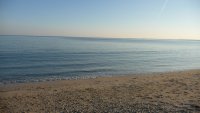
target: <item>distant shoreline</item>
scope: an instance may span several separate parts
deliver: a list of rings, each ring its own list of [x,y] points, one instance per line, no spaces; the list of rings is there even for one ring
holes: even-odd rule
[[[140,111],[149,112],[200,112],[200,69],[196,69],[192,70],[178,71],[161,73],[141,74],[143,75],[108,77],[98,77],[94,79],[65,80],[51,81],[46,82],[30,83],[25,83],[14,85],[0,86],[0,112],[53,112],[51,111],[60,112],[113,112],[117,111],[122,112],[142,112]]]
[[[175,39],[171,38],[148,38],[142,37],[144,38],[134,37],[122,37],[124,38],[120,37],[116,38],[117,37],[105,37],[89,36],[61,36],[63,35],[58,36],[54,35],[56,36],[52,35],[53,36],[49,35],[51,36],[45,35],[0,35],[1,36],[21,36],[36,37],[57,37],[66,38],[70,38],[81,39],[79,38],[88,39],[101,39],[110,40],[117,39],[121,40],[119,39],[125,40],[129,39],[132,40],[130,39],[141,40],[162,40],[171,41],[169,40],[174,41],[179,41],[177,40],[184,41],[200,41],[200,39],[185,39],[173,38]]]

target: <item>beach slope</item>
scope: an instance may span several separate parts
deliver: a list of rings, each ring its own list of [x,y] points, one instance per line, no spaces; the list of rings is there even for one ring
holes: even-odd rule
[[[12,113],[25,112],[35,112],[39,113],[48,112],[60,112],[58,113],[67,112],[184,112],[200,112],[200,70],[191,70],[187,71],[171,72],[163,73],[141,74],[137,75],[133,75],[114,77],[101,77],[93,79],[77,80],[65,80],[45,82],[33,83],[25,83],[12,85],[0,86],[0,112],[3,113],[14,112]]]

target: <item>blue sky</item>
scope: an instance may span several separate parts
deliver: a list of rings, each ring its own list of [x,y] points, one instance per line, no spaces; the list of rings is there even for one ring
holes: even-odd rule
[[[93,37],[136,38],[157,38],[196,39],[200,39],[200,0],[0,0],[0,34],[23,35],[30,35],[75,36],[88,36]]]

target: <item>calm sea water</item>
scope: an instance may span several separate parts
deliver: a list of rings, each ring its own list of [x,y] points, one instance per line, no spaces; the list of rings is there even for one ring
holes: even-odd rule
[[[132,39],[114,39],[92,38],[58,37],[45,37],[23,36],[0,36],[0,84],[20,82],[38,81],[60,79],[83,78],[101,76],[119,75],[128,74],[144,73],[153,72],[160,72],[180,70],[189,69],[200,69],[200,41],[172,40],[154,40]]]

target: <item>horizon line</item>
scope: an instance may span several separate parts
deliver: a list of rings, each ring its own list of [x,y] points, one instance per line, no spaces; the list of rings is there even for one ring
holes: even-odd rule
[[[150,38],[146,37],[141,38],[137,37],[107,37],[93,36],[73,36],[67,35],[69,36],[59,35],[22,35],[24,34],[14,35],[16,34],[12,35],[7,34],[1,35],[0,33],[0,36],[22,36],[37,37],[60,37],[71,38],[69,37],[74,38],[83,38],[98,39],[135,39],[150,40],[187,40],[196,41],[200,41],[200,39],[187,39],[183,38],[185,39],[181,38],[158,38],[154,37],[156,38],[148,37]]]

